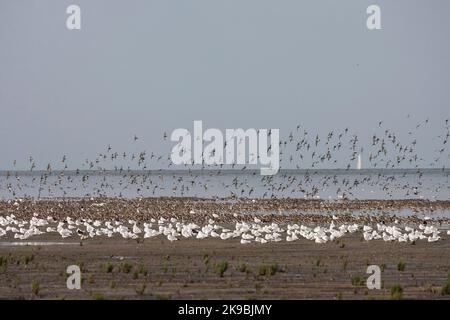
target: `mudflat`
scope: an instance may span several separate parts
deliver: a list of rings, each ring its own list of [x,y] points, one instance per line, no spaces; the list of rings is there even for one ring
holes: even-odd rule
[[[28,241],[21,241],[19,246],[12,237],[2,237],[0,245],[0,297],[4,299],[74,299],[394,299],[400,298],[413,299],[450,299],[450,295],[446,295],[445,286],[449,284],[450,258],[450,236],[442,234],[442,240],[432,243],[421,241],[413,243],[386,242],[381,240],[366,242],[359,233],[347,235],[334,242],[319,244],[303,239],[292,242],[283,241],[264,244],[252,243],[242,245],[238,239],[223,240],[212,238],[207,240],[189,239],[171,242],[161,236],[148,239],[129,240],[118,237],[108,238],[99,237],[81,242],[75,238],[62,239],[56,234],[39,235]],[[67,279],[66,268],[70,265],[77,265],[81,268],[82,281],[80,290],[68,290],[66,283]],[[381,270],[381,289],[368,289],[366,285],[368,265],[378,265]]]

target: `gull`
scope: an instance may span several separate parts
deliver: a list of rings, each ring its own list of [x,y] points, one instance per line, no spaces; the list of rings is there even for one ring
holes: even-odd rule
[[[170,227],[166,227],[168,228],[161,227],[160,231],[161,229],[163,234],[163,235],[168,236],[166,235],[172,234],[172,228]]]
[[[90,224],[86,223],[85,222],[86,230],[88,233],[92,233],[94,230],[94,229]]]
[[[211,231],[210,235],[213,237],[219,237],[220,236],[217,232],[213,231]]]
[[[329,229],[327,229],[331,232],[333,229],[334,231],[335,225],[333,220],[330,224]]]
[[[223,232],[220,234],[220,237],[222,240],[226,240],[230,238],[231,237],[230,233]]]
[[[402,233],[398,230],[394,228],[393,227],[392,233],[390,234],[392,234],[394,238],[398,238],[402,236]]]
[[[148,238],[153,237],[159,235],[159,232],[153,229],[148,229],[150,230],[146,230],[144,236],[144,238]]]
[[[260,231],[256,229],[252,229],[251,232],[251,234],[255,236],[256,237],[257,237],[261,236],[261,232]]]
[[[110,221],[107,221],[105,224],[106,227],[110,230],[114,228],[113,226],[112,226]]]
[[[438,233],[433,233],[433,235],[429,237],[428,238],[428,242],[435,242],[439,240],[440,238],[441,237],[436,234]]]
[[[199,227],[198,225],[194,223],[190,223],[188,226],[192,229],[200,229],[200,225]]]
[[[286,241],[289,242],[293,241],[298,240],[298,238],[294,232],[290,237],[289,234],[286,238]]]
[[[373,239],[373,238],[372,234],[366,232],[365,231],[363,235],[364,239],[364,240],[369,241]]]
[[[437,230],[432,226],[426,226],[423,232],[423,233],[427,235],[427,234],[431,234],[435,232]]]
[[[267,233],[264,238],[266,239],[264,240],[270,241],[274,239],[272,238],[274,238],[271,234]]]
[[[97,227],[101,226],[101,222],[97,220],[95,221],[94,221],[93,225],[95,226],[93,227]]]
[[[192,236],[193,234],[191,229],[186,227],[184,227],[183,229],[182,227],[181,234],[182,236],[186,238],[188,238]]]
[[[419,237],[413,232],[412,232],[407,235],[409,240],[409,241],[413,242],[414,241]]]
[[[279,233],[275,232],[273,234],[274,239],[275,238],[277,238],[281,236]]]
[[[334,232],[332,233],[331,233],[330,237],[330,241],[333,241],[337,238]]]
[[[372,235],[372,239],[380,239],[381,237],[378,233],[377,231],[373,230]]]
[[[390,236],[384,232],[383,233],[382,237],[384,241],[392,241],[393,239],[394,238]]]
[[[133,227],[133,229],[132,230],[134,234],[140,234],[142,232],[140,228],[136,226],[138,225],[134,224]]]
[[[144,222],[143,226],[144,224],[144,230],[147,229],[151,228],[153,226],[151,225],[153,224],[149,223]]]
[[[262,243],[260,242],[264,239],[260,237],[255,237],[254,241],[258,243]]]
[[[240,243],[243,244],[247,244],[251,243],[251,241],[243,239],[241,239]]]
[[[254,237],[253,235],[244,233],[241,237],[243,238],[241,239],[249,240],[254,238]]]
[[[176,238],[176,237],[171,234],[170,233],[167,237],[168,240],[172,242],[173,241],[179,240]]]
[[[327,242],[325,240],[320,237],[315,237],[315,243],[317,243],[321,244]]]
[[[279,237],[274,237],[272,241],[277,242],[279,242],[283,240]]]
[[[208,235],[206,234],[201,231],[200,230],[197,234],[196,238],[199,239],[203,239],[207,237]]]
[[[353,233],[357,231],[358,230],[358,226],[357,224],[353,224],[353,225],[348,226],[347,230],[351,233]]]
[[[65,229],[61,228],[58,232],[59,232],[62,237],[62,238],[66,238],[72,235],[72,231],[68,230],[70,229]]]

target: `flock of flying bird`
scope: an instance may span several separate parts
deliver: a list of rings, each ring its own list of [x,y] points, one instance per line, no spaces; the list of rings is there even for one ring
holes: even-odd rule
[[[327,197],[336,199],[356,198],[361,195],[361,186],[371,187],[388,198],[398,196],[419,198],[424,193],[432,199],[436,195],[449,193],[448,172],[444,165],[450,161],[450,154],[446,149],[450,134],[449,118],[444,120],[444,130],[432,144],[437,146],[430,163],[426,163],[416,150],[418,143],[415,133],[431,123],[427,119],[414,125],[407,135],[408,142],[404,144],[392,130],[384,128],[383,122],[379,122],[377,128],[380,134],[373,134],[370,146],[366,144],[364,148],[359,145],[360,139],[356,134],[351,134],[349,128],[339,131],[332,131],[324,136],[312,134],[299,125],[288,136],[286,140],[280,141],[280,165],[289,171],[280,171],[277,176],[258,176],[256,171],[247,166],[223,165],[208,167],[203,166],[199,167],[184,165],[183,172],[173,170],[170,154],[166,156],[157,155],[143,151],[133,153],[117,152],[110,145],[92,161],[86,159],[81,169],[69,170],[67,156],[63,156],[61,162],[63,170],[53,170],[50,163],[45,171],[35,171],[36,163],[33,157],[29,158],[30,168],[27,174],[12,170],[0,174],[0,195],[8,198],[27,197],[84,197],[93,196],[132,197],[163,196],[220,197],[245,197],[274,198],[278,197],[317,198],[324,189],[332,190]],[[359,154],[363,154],[368,163],[367,168],[382,169],[371,175],[342,175],[332,171],[328,174],[319,174],[321,167],[339,168],[346,173],[353,166]],[[422,183],[423,167],[441,170],[446,179],[430,184]],[[394,174],[387,169],[408,168],[415,174],[414,183],[403,180],[408,173]],[[231,168],[235,174],[232,179],[222,178]],[[295,170],[306,170],[301,174],[295,174]],[[134,136],[132,143],[137,143],[138,137]],[[211,181],[215,176],[219,177],[218,181]],[[162,138],[167,141],[167,132]]]

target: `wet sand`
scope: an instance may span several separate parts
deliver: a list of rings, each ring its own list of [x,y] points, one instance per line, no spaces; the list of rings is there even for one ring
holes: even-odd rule
[[[162,237],[137,241],[116,238],[106,239],[97,238],[80,243],[73,239],[61,239],[57,236],[44,235],[36,237],[33,241],[48,241],[63,242],[67,245],[51,245],[7,246],[4,238],[0,247],[0,256],[3,261],[0,268],[0,298],[15,299],[388,299],[395,298],[389,290],[398,283],[403,289],[402,298],[425,299],[449,299],[450,295],[441,295],[442,286],[448,281],[450,266],[450,238],[444,235],[444,240],[435,243],[419,242],[415,244],[377,241],[366,242],[361,239],[361,235],[353,234],[344,237],[338,241],[319,245],[303,239],[293,242],[242,245],[235,239],[224,241],[213,239],[206,241],[191,239],[171,243]],[[69,290],[66,286],[66,267],[73,264],[80,265],[82,272],[82,290]],[[368,290],[365,283],[367,277],[366,270],[371,263],[381,267],[382,290]],[[229,265],[221,276],[220,270],[225,264]]]
[[[442,287],[450,281],[450,236],[442,233],[442,239],[433,243],[422,241],[403,243],[378,240],[366,242],[360,233],[346,235],[336,241],[320,244],[303,239],[291,242],[278,242],[241,244],[238,239],[223,240],[211,238],[205,240],[187,239],[171,242],[162,236],[146,239],[127,240],[116,236],[109,238],[102,236],[82,241],[76,236],[64,239],[57,234],[42,234],[25,241],[19,241],[10,235],[0,238],[0,298],[6,299],[369,299],[411,298],[416,299],[450,299],[450,295],[442,295]],[[134,219],[140,221],[161,217],[203,222],[217,215],[214,219],[226,226],[237,221],[252,220],[256,215],[265,222],[330,223],[332,214],[342,221],[374,222],[383,219],[408,223],[424,222],[418,215],[426,213],[432,217],[435,210],[449,210],[450,201],[405,200],[401,201],[334,201],[279,199],[275,200],[229,199],[218,200],[170,198],[130,199],[95,199],[0,201],[0,216],[13,214],[19,219],[30,219],[35,214],[44,217],[51,216],[60,221],[69,216],[73,218],[112,220]],[[74,264],[82,267],[82,290],[68,290],[66,284],[66,267]],[[366,288],[367,265],[380,265],[382,286],[380,290]],[[408,217],[396,217],[395,212],[406,208],[414,213]],[[391,288],[399,284],[403,294],[391,294]],[[433,223],[448,226],[449,220],[437,219]],[[366,212],[372,215],[356,216],[350,214],[355,211]]]

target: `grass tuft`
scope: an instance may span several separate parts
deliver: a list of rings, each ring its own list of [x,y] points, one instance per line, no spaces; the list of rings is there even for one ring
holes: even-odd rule
[[[228,261],[224,260],[215,265],[215,270],[217,274],[219,274],[220,277],[223,277],[223,275],[226,271],[228,268]]]
[[[403,293],[403,288],[398,284],[397,284],[392,287],[391,287],[390,291],[391,295],[391,299],[398,300],[402,299]]]
[[[265,264],[260,266],[258,272],[259,275],[262,276],[272,276],[276,274],[280,269],[277,263],[271,263],[273,264],[265,265]]]
[[[406,266],[406,263],[402,261],[400,261],[397,265],[397,270],[400,271],[404,271]]]

